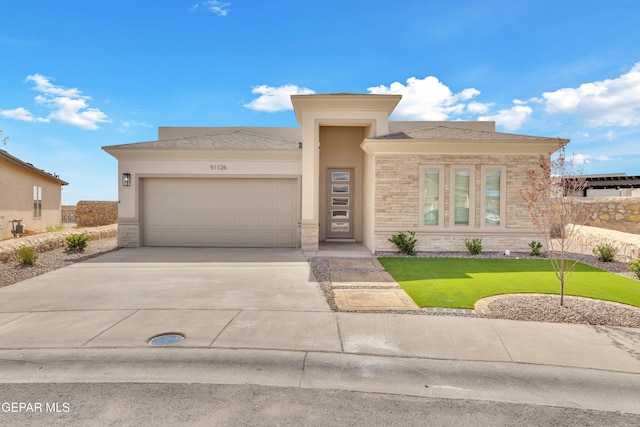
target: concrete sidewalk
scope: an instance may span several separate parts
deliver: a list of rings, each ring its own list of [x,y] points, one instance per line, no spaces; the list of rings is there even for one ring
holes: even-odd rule
[[[209,366],[220,381],[240,369],[236,381],[253,374],[255,383],[274,383],[259,379],[271,372],[265,365],[256,371],[258,365],[299,364],[326,368],[344,384],[376,384],[367,391],[399,390],[392,372],[425,376],[439,360],[462,366],[518,371],[526,365],[548,373],[551,379],[565,368],[568,375],[617,378],[628,396],[640,396],[640,329],[526,322],[478,318],[408,314],[331,312],[301,252],[293,250],[238,250],[143,248],[120,250],[0,289],[0,372],[5,382],[54,381],[46,372],[77,372],[84,379],[96,374],[94,362],[100,374],[92,380],[126,378],[149,361],[149,381],[177,381],[176,373],[160,370],[187,366],[194,360],[226,360],[222,365]],[[185,339],[169,347],[152,347],[149,339],[163,333],[182,333]],[[320,384],[330,375],[308,370],[303,379],[308,386]],[[625,411],[640,413],[640,402],[630,397],[617,399]],[[122,366],[99,370],[110,361],[122,360]],[[502,378],[484,379],[498,388]],[[224,366],[232,370],[227,375],[215,370]],[[298,369],[293,382],[303,384]],[[602,408],[595,404],[582,407]]]

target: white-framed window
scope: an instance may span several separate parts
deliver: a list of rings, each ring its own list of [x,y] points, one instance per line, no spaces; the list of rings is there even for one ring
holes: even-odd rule
[[[505,227],[506,211],[506,166],[481,165],[481,201],[480,205],[481,213],[481,227]]]
[[[42,187],[40,186],[34,185],[33,190],[33,218],[38,219],[42,217]]]
[[[420,225],[424,227],[437,226],[442,226],[444,219],[444,165],[426,165],[420,167],[420,184],[419,188],[420,194]]]
[[[450,213],[450,225],[453,227],[474,227],[475,211],[475,167],[472,165],[456,166],[451,166],[450,183],[450,201],[449,205]]]

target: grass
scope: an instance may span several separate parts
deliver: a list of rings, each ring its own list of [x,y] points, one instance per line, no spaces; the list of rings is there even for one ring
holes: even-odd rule
[[[420,307],[436,307],[473,309],[475,301],[485,297],[502,294],[523,293],[560,294],[560,285],[549,260],[524,259],[418,258],[387,257],[378,259],[384,267]],[[583,264],[579,263],[575,272],[565,284],[565,295],[579,296],[623,303],[640,307],[640,283],[636,281]]]

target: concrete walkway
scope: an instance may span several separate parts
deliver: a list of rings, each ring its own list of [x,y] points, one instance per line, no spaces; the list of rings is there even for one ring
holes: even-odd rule
[[[243,383],[383,392],[435,397],[483,399],[640,413],[640,329],[509,321],[505,320],[407,314],[331,312],[302,253],[292,250],[141,248],[120,250],[0,289],[0,376],[4,382],[134,381]],[[153,347],[148,342],[153,336],[170,332],[184,334],[184,340],[169,347]],[[335,273],[343,283],[353,283],[349,262]],[[383,275],[373,263],[371,271],[377,273],[374,283]],[[579,378],[587,382],[576,387]],[[548,390],[538,389],[547,383]]]
[[[355,243],[321,243],[319,251],[313,255],[318,258],[326,258],[328,262],[330,284],[338,310],[347,312],[386,311],[411,311],[420,309],[411,298],[385,270],[372,253],[361,244]]]

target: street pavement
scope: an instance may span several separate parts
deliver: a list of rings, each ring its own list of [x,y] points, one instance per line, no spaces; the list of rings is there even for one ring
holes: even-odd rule
[[[0,373],[3,383],[175,383],[238,384],[382,393],[418,397],[479,400],[640,414],[640,329],[525,322],[478,318],[395,313],[363,313],[331,312],[302,252],[294,249],[135,248],[119,250],[0,289]],[[171,346],[153,346],[148,341],[163,333],[182,334],[185,339]]]

